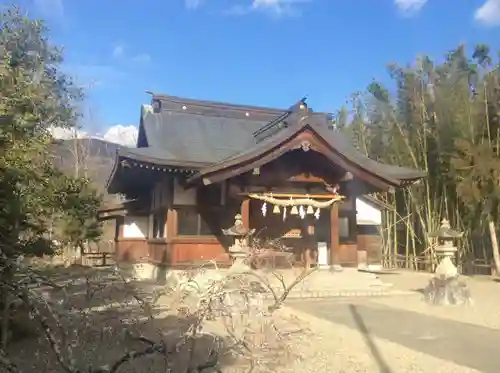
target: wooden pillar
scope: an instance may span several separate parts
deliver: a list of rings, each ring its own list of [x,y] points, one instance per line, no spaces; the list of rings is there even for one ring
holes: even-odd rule
[[[166,214],[166,238],[169,239],[176,236],[177,234],[177,212],[176,210],[172,208],[168,208]]]
[[[349,217],[349,234],[356,243],[357,250],[359,250],[359,248],[357,244],[358,235],[357,222],[357,213],[356,198],[354,195],[352,198],[352,209],[351,213]]]
[[[308,224],[306,228],[305,237],[306,238],[305,243],[306,244],[305,248],[303,261],[306,269],[310,269],[312,264],[317,262],[317,256],[313,255],[313,252],[316,253],[317,244],[317,240],[315,238],[315,228],[313,224]],[[304,238],[303,241],[304,243]]]
[[[171,241],[178,233],[178,229],[177,212],[174,208],[174,183],[175,181],[173,177],[169,177],[166,182],[167,189],[166,200],[166,207],[167,205],[166,214],[166,235],[165,233],[166,238],[165,249],[166,251],[164,256],[167,263],[171,265],[175,264],[177,260],[177,257],[175,252],[175,248]]]
[[[123,245],[122,239],[123,241],[123,235],[124,223],[125,221],[124,216],[119,216],[116,218],[115,239],[115,256],[117,261],[121,261],[123,255],[122,251]]]
[[[240,215],[241,213],[242,218],[242,222],[244,227],[249,229],[250,227],[250,199],[246,197],[245,197],[241,204]],[[245,239],[244,244],[246,245],[250,245],[252,244],[251,237],[249,237]]]
[[[250,199],[248,198],[246,198],[242,201],[241,206],[241,213],[243,225],[246,228],[250,228]]]
[[[166,234],[165,249],[166,251],[164,256],[165,260],[168,264],[173,265],[177,262],[177,256],[175,250],[174,244],[172,242],[173,237],[177,236],[178,227],[177,216],[177,211],[172,208],[168,208],[166,214],[167,215],[166,222]]]
[[[339,253],[340,249],[339,234],[339,203],[334,203],[331,208],[330,213],[331,234],[330,241],[330,266],[339,265]]]
[[[115,227],[115,241],[119,241],[122,237],[123,239],[123,232],[124,228],[125,218],[124,216],[117,216],[115,222],[116,226]]]

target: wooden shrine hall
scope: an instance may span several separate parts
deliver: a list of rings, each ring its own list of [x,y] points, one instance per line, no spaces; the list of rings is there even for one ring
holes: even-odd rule
[[[421,171],[379,163],[358,152],[340,132],[336,132],[330,115],[311,111],[304,100],[284,110],[194,100],[152,93],[152,105],[142,105],[137,148],[120,148],[108,184],[108,192],[122,194],[126,200],[120,205],[104,209],[99,213],[102,219],[116,219],[116,257],[121,262],[145,262],[170,266],[176,266],[213,260],[219,263],[230,263],[228,247],[234,242],[222,232],[232,226],[236,215],[240,214],[244,227],[256,229],[253,238],[265,242],[277,241],[293,254],[296,262],[314,262],[319,259],[315,253],[319,244],[326,248],[327,258],[320,259],[328,265],[356,265],[361,251],[367,251],[366,229],[357,220],[359,201],[373,201],[369,194],[376,192],[389,192],[412,184],[426,175]]]

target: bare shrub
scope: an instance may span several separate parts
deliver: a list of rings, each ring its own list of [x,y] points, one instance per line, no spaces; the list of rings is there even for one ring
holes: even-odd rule
[[[172,274],[164,286],[150,285],[132,280],[119,270],[82,270],[76,274],[69,269],[62,273],[45,276],[25,267],[17,269],[21,279],[10,289],[28,310],[41,337],[20,343],[13,342],[6,351],[0,351],[0,365],[9,372],[47,371],[72,373],[159,372],[184,372],[189,373],[221,371],[241,372],[274,371],[301,356],[293,341],[296,335],[307,332],[297,321],[281,319],[276,313],[294,286],[311,272],[304,272],[288,285],[279,274],[251,270],[239,272],[214,268],[200,267]],[[277,290],[276,283],[281,283],[281,288]]]

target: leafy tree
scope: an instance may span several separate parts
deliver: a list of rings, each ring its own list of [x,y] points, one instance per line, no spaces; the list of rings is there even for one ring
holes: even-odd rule
[[[98,241],[101,236],[102,230],[101,224],[96,218],[101,202],[101,196],[97,192],[94,186],[89,179],[83,178],[76,178],[61,176],[59,185],[60,191],[58,195],[59,201],[59,205],[63,212],[61,223],[62,233],[63,239],[67,240],[68,244],[78,248],[80,251],[82,257],[85,250],[85,243],[89,241]]]
[[[49,222],[58,215],[65,223],[64,233],[79,247],[85,239],[98,239],[100,225],[95,221],[100,199],[90,187],[87,180],[67,177],[54,167],[50,154],[50,147],[53,141],[49,131],[51,126],[70,128],[77,124],[76,104],[83,98],[82,93],[60,69],[62,61],[61,51],[49,42],[46,28],[42,22],[25,18],[17,7],[0,13],[0,167],[0,280],[3,310],[2,319],[2,346],[6,346],[10,304],[18,289],[17,263],[25,256],[52,252],[54,247],[47,234]]]
[[[449,218],[453,225],[463,230],[466,238],[461,251],[462,258],[481,255],[492,259],[500,273],[500,256],[498,252],[496,232],[500,226],[500,184],[498,172],[500,165],[500,81],[498,63],[490,57],[490,47],[479,43],[469,57],[465,45],[460,45],[448,52],[443,63],[437,64],[426,56],[419,56],[411,65],[405,66],[390,64],[388,69],[395,86],[385,87],[378,82],[372,82],[364,93],[359,94],[353,108],[355,113],[349,127],[360,149],[381,161],[415,167],[428,171],[428,177],[421,185],[397,192],[394,197],[382,197],[396,205],[399,217],[386,218],[392,226],[404,222],[406,226],[406,231],[388,229],[385,233],[386,242],[394,254],[401,254],[401,248],[405,246],[405,254],[424,254],[433,259],[433,242],[427,238],[429,233],[436,228],[443,217]],[[491,242],[483,239],[487,231]]]

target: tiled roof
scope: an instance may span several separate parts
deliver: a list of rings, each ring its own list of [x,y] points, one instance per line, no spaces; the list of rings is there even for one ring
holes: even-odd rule
[[[255,145],[253,133],[270,121],[258,117],[259,120],[209,115],[203,115],[194,113],[162,110],[158,113],[143,113],[142,124],[149,148],[153,157],[155,153],[160,157],[167,157],[171,159],[181,161],[214,163]]]
[[[383,179],[393,182],[397,184],[401,181],[418,180],[426,175],[421,171],[404,167],[394,166],[381,163],[371,159],[358,151],[340,132],[328,129],[328,121],[326,115],[322,114],[312,113],[302,118],[300,114],[293,114],[289,119],[289,125],[281,129],[270,137],[238,153],[219,162],[201,169],[199,173],[192,178],[197,178],[250,160],[259,157],[266,152],[291,138],[306,127],[310,128],[344,159],[353,164]]]
[[[421,171],[379,163],[362,154],[341,134],[332,130],[329,125],[331,121],[326,113],[314,113],[306,107],[302,112],[297,112],[299,102],[288,109],[274,109],[180,98],[179,97],[153,94],[152,105],[142,106],[139,133],[138,148],[122,148],[117,155],[117,163],[110,179],[112,181],[120,159],[131,159],[163,166],[182,167],[199,170],[201,174],[223,164],[241,159],[258,152],[267,146],[272,146],[276,139],[291,134],[294,126],[304,114],[312,128],[342,156],[370,171],[389,180],[417,179],[425,176]]]

